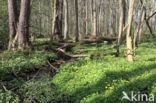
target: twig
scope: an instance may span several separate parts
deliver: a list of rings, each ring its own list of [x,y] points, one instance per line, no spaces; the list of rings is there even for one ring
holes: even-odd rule
[[[128,25],[127,23],[123,29],[124,32],[127,28],[128,26]]]
[[[59,69],[55,67],[54,67],[48,60],[47,62],[52,69],[57,70]]]
[[[3,88],[6,93],[8,91],[4,85],[3,84]]]

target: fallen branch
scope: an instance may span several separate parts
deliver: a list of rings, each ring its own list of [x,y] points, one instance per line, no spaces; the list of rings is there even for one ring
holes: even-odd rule
[[[48,60],[47,62],[52,69],[57,70],[59,69],[55,67],[54,67]]]
[[[2,86],[5,92],[7,92],[8,91],[4,85]]]
[[[80,41],[79,45],[80,44],[81,45],[85,44],[98,43],[102,43],[106,41],[110,42],[111,41],[116,41],[118,39],[114,37],[111,38],[109,37],[101,37],[96,39],[90,40],[86,40]]]
[[[83,55],[72,55],[73,58],[77,58],[84,57],[88,57],[90,55],[83,54],[85,55],[81,54]]]
[[[73,58],[86,57],[90,55],[71,55],[65,52],[63,49],[59,48],[57,49],[52,49],[52,51],[56,54],[58,58],[61,58],[65,60],[69,60]]]
[[[73,43],[69,42],[65,43],[53,42],[50,44],[52,45],[58,46],[62,49],[70,46],[71,47],[75,46],[79,44],[81,45],[85,44],[96,43],[103,43],[105,41],[115,41],[118,39],[114,37],[111,38],[109,37],[101,37],[96,39],[90,40],[83,40],[77,43]],[[47,45],[51,43],[49,42],[51,41],[47,41],[39,43],[34,43],[33,46]]]

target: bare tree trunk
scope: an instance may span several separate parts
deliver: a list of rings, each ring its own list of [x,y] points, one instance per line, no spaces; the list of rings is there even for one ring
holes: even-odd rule
[[[12,45],[16,34],[17,26],[18,19],[17,10],[17,6],[16,2],[17,4],[16,0],[8,0],[8,8],[9,22],[9,31],[10,29],[9,35],[10,33],[9,38],[9,43],[8,48],[9,50],[12,49]]]
[[[139,31],[141,27],[142,23],[143,25],[144,18],[143,16],[143,21],[142,18],[143,14],[144,16],[143,11],[145,11],[143,9],[143,5],[142,5],[140,13],[139,21],[135,31],[134,33],[133,46],[134,51],[135,51],[137,44],[138,37],[139,35]]]
[[[132,42],[132,36],[131,32],[132,28],[133,14],[134,4],[135,0],[130,0],[129,9],[128,15],[129,13],[128,18],[128,22],[127,35],[127,53],[128,61],[134,61],[134,56]]]
[[[69,38],[68,33],[68,17],[69,19],[68,12],[68,0],[64,0],[64,7],[65,11],[64,18],[65,16],[64,21],[64,26],[65,24],[64,31],[64,40],[68,39]]]
[[[87,37],[88,33],[88,4],[87,0],[85,2],[86,9],[85,7],[86,11],[86,19],[85,17],[86,21],[85,19],[86,25],[85,23],[86,29],[85,33]]]
[[[147,2],[145,1],[140,0],[140,1],[143,6],[143,10],[144,8],[145,14],[144,19],[147,26],[149,30],[151,35],[152,35],[153,38],[155,38],[155,34],[154,36],[153,31],[151,27],[150,26],[149,21],[151,17],[155,15],[156,13],[155,11],[155,14],[149,17],[149,18],[145,17],[147,16],[146,5],[145,7],[144,2]]]
[[[114,36],[115,35],[114,24],[114,18],[113,9],[112,5],[113,5],[112,1],[110,1],[109,10],[110,8],[110,36]]]
[[[141,40],[141,39],[143,28],[145,15],[145,10],[143,10],[143,12],[141,16],[141,24],[140,28],[138,32],[138,38],[140,42]]]
[[[96,0],[91,1],[93,2],[93,31],[92,35],[95,36],[97,36],[97,23],[96,10]]]
[[[76,30],[75,41],[78,42],[79,40],[79,25],[78,12],[78,0],[75,0],[75,7],[76,19]]]
[[[53,12],[52,25],[52,30],[51,43],[53,40],[53,38],[55,35],[56,22],[58,15],[59,4],[59,0],[55,0],[53,1],[54,5],[50,5],[55,7],[53,7]]]
[[[29,35],[29,23],[30,9],[30,0],[22,0],[21,2],[21,6],[19,20],[18,30],[16,35],[18,35],[18,47],[20,50],[24,50],[26,48],[24,47],[30,46],[28,44],[28,40],[26,39],[28,39],[27,35]]]
[[[123,35],[124,19],[125,18],[124,15],[125,17],[124,12],[124,3],[125,1],[124,0],[120,0],[119,2],[120,6],[120,17],[119,30],[118,38],[117,47],[117,52],[116,56],[120,55],[119,54],[119,49],[122,35]]]

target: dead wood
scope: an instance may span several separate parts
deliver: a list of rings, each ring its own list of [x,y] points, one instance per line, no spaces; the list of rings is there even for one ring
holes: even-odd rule
[[[71,47],[75,46],[79,44],[81,45],[85,44],[98,43],[102,43],[106,41],[110,42],[111,41],[115,41],[118,39],[114,37],[101,37],[99,38],[98,38],[90,40],[83,40],[77,43],[67,42],[63,43],[65,42],[59,42],[61,43],[57,42],[52,42],[51,45],[59,46],[61,49],[69,47]],[[50,41],[47,41],[39,43],[34,43],[33,47],[34,46],[47,45],[51,42]]]
[[[90,55],[71,55],[65,52],[63,49],[59,48],[57,49],[52,49],[52,51],[56,54],[58,58],[62,58],[64,60],[69,60],[73,58],[86,57]]]
[[[86,40],[80,41],[80,45],[86,44],[97,43],[102,43],[106,41],[111,42],[112,41],[116,41],[118,39],[114,37],[110,38],[112,37],[99,37],[101,38],[97,38],[90,40]]]
[[[55,67],[54,67],[48,60],[47,62],[52,69],[57,70],[59,69]]]

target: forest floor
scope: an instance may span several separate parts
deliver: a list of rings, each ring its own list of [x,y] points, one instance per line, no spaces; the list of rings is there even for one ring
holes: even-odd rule
[[[116,57],[112,54],[116,51],[116,47],[114,43],[110,43],[90,44],[80,46],[80,45],[73,47],[72,51],[68,52],[70,54],[86,54],[91,55],[88,57],[80,58],[75,61],[67,63],[62,63],[52,52],[43,50],[44,46],[36,49],[33,52],[28,50],[21,52],[19,51],[13,54],[12,52],[6,51],[1,54],[0,55],[0,103],[9,103],[9,101],[15,103],[21,102],[32,103],[129,103],[129,100],[122,100],[123,92],[124,91],[129,94],[133,91],[138,94],[146,93],[147,94],[156,94],[156,43],[149,41],[140,44],[135,53],[135,63],[128,62],[126,56],[126,50],[125,45],[122,45],[120,52],[121,52],[120,57]],[[59,69],[53,70],[49,64],[50,63],[56,63]]]

